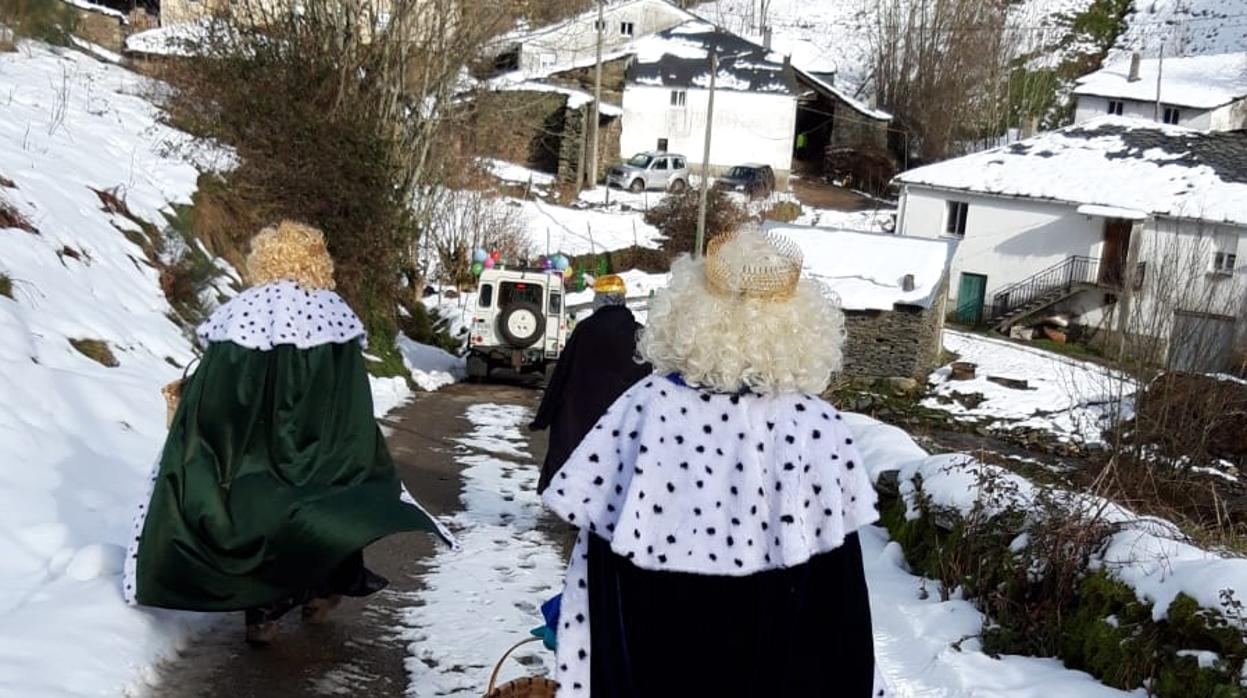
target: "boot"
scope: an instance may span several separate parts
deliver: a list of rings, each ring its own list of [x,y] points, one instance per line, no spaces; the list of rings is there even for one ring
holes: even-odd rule
[[[265,621],[256,623],[249,623],[246,627],[246,641],[248,644],[256,647],[265,646],[271,643],[275,640],[278,633],[278,623],[275,621]]]
[[[302,615],[304,622],[311,624],[323,624],[328,620],[330,613],[340,605],[343,597],[338,594],[328,596],[314,599],[305,604],[302,609]]]

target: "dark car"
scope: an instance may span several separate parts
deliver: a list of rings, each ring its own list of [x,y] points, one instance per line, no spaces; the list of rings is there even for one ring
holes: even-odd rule
[[[753,198],[768,197],[775,189],[775,178],[773,169],[769,165],[755,164],[745,164],[732,167],[727,174],[716,179],[716,186],[729,191],[741,191]]]

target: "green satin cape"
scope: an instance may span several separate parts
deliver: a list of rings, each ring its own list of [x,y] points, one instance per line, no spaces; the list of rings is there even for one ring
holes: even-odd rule
[[[299,349],[285,344],[263,352],[223,341],[210,344],[197,371],[186,385],[167,438],[139,543],[135,579],[138,604],[199,611],[228,611],[257,607],[278,600],[321,582],[340,561],[379,538],[398,531],[435,530],[433,523],[419,508],[400,502],[400,484],[382,434],[375,423],[370,388],[358,342]]]

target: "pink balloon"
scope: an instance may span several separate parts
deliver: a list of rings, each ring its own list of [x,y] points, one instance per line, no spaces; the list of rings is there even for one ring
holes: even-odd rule
[[[483,264],[486,269],[490,269],[494,268],[495,264],[495,259],[491,257],[487,257],[484,261]]]

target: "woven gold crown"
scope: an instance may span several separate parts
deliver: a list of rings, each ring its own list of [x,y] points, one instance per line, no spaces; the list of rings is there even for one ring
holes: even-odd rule
[[[729,233],[717,237],[708,242],[705,269],[706,281],[711,290],[719,295],[740,298],[767,300],[781,300],[793,297],[797,289],[803,262],[803,255],[798,245],[786,238],[772,233],[756,235],[766,243],[764,252],[755,260],[736,268],[723,255],[723,248],[740,240],[742,236],[736,233]]]

